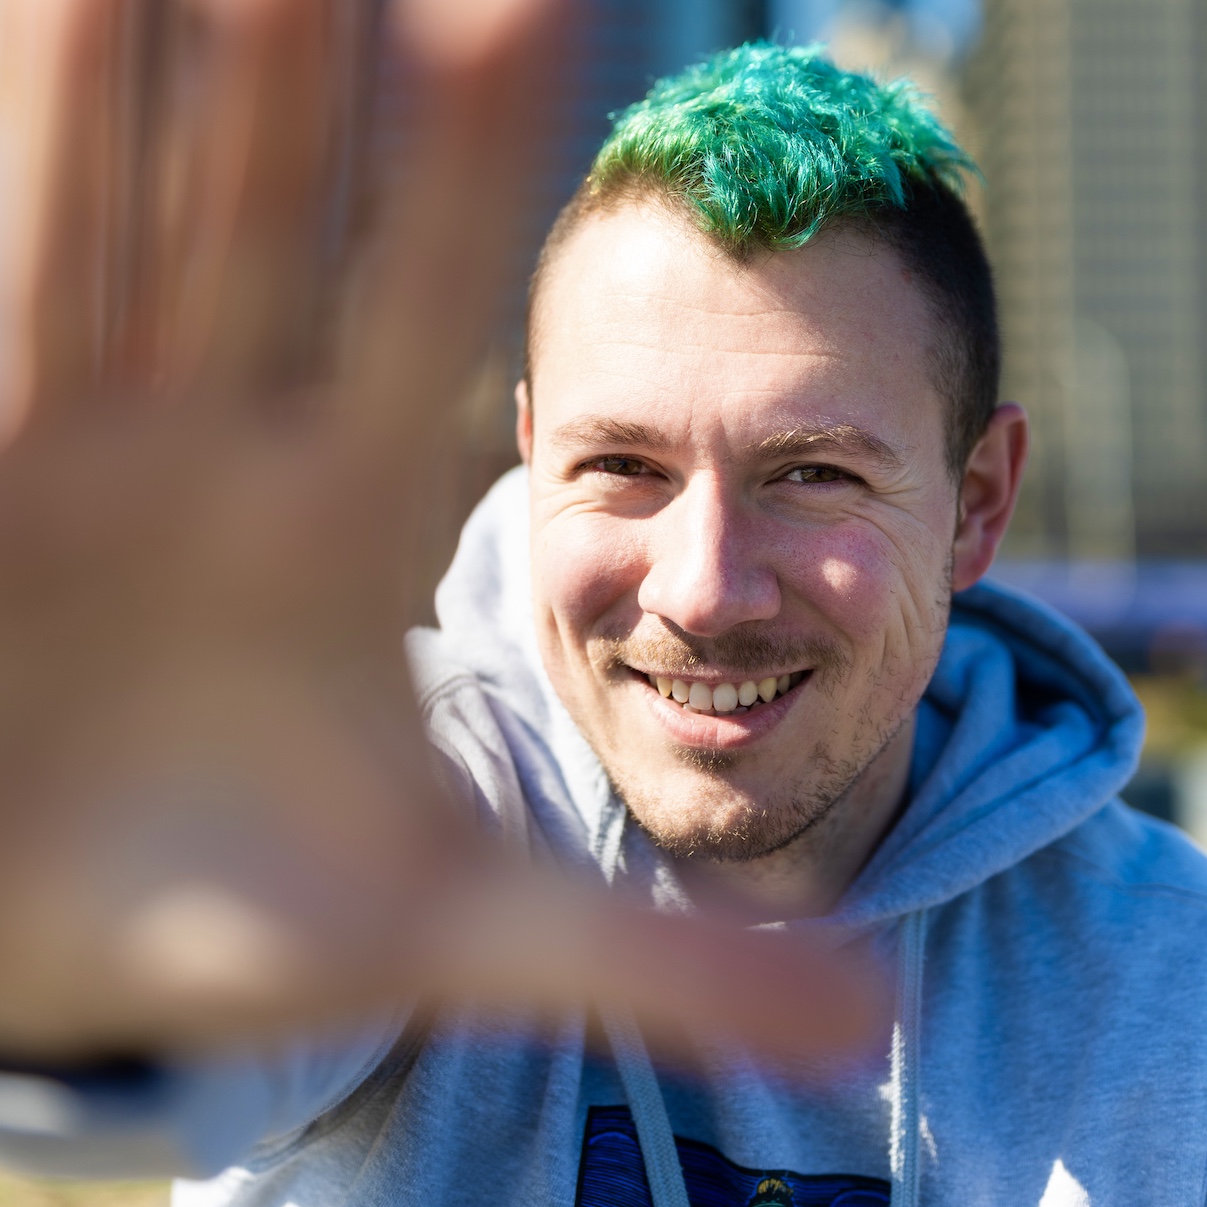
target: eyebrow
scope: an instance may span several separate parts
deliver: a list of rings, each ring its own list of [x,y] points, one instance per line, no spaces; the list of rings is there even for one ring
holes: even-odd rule
[[[885,468],[899,468],[903,462],[900,453],[888,443],[864,429],[850,424],[799,427],[776,434],[762,441],[757,447],[757,453],[766,457],[814,456],[821,452],[843,453],[872,459]]]
[[[652,425],[623,421],[602,417],[590,417],[571,421],[556,428],[550,436],[554,444],[569,448],[584,445],[611,445],[646,448],[655,451],[667,448],[671,443],[667,435]]]
[[[776,433],[760,442],[754,450],[757,456],[768,458],[812,456],[827,452],[870,458],[885,468],[899,468],[904,461],[900,453],[885,441],[864,429],[852,424],[824,424],[815,426],[801,426]],[[673,443],[663,431],[651,425],[602,417],[589,417],[569,422],[555,429],[550,438],[555,444],[568,448],[584,445],[611,445],[643,448],[658,452],[667,448]]]

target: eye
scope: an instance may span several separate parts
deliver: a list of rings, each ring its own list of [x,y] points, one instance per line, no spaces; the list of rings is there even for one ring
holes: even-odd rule
[[[851,475],[832,466],[799,466],[787,472],[784,476],[784,480],[808,484],[821,484],[853,480]]]
[[[645,472],[646,468],[642,462],[634,458],[623,456],[608,456],[587,463],[581,468],[617,476],[634,476]]]

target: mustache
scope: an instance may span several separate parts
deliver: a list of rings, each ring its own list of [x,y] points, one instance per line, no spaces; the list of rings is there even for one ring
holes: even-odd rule
[[[653,668],[672,676],[690,676],[702,671],[720,671],[734,678],[749,678],[773,670],[785,671],[809,668],[822,673],[842,672],[848,668],[851,659],[835,639],[822,636],[806,637],[767,633],[738,628],[714,637],[701,637],[681,631],[670,630],[657,636],[600,636],[593,640],[597,659],[610,673],[634,666]]]

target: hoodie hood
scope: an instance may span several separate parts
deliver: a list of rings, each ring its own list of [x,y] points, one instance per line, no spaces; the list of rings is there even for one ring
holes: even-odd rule
[[[831,921],[845,930],[861,931],[952,900],[1060,838],[1114,798],[1135,771],[1143,736],[1143,713],[1123,674],[1082,630],[1035,599],[987,581],[956,596],[941,661],[920,705],[907,809],[845,894]],[[530,581],[527,475],[522,466],[504,476],[483,499],[465,526],[458,551],[435,599],[444,645],[483,685],[505,730],[535,818],[561,856],[600,862],[606,849],[616,849],[623,816],[602,769],[555,693],[543,669],[536,641]]]
[[[949,901],[1059,839],[1113,799],[1134,774],[1144,737],[1144,713],[1121,671],[1083,630],[1039,601],[990,581],[955,595],[945,645],[936,672],[920,704],[907,809],[846,893],[835,920],[858,929]]]

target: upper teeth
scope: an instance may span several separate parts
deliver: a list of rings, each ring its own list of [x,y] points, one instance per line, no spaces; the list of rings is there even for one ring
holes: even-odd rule
[[[655,675],[648,676],[664,698],[671,698],[695,711],[727,713],[753,706],[760,701],[768,703],[779,694],[784,694],[804,677],[803,671],[776,677],[767,677],[760,681],[746,680],[739,684],[721,683],[713,687],[697,681],[692,682]]]

